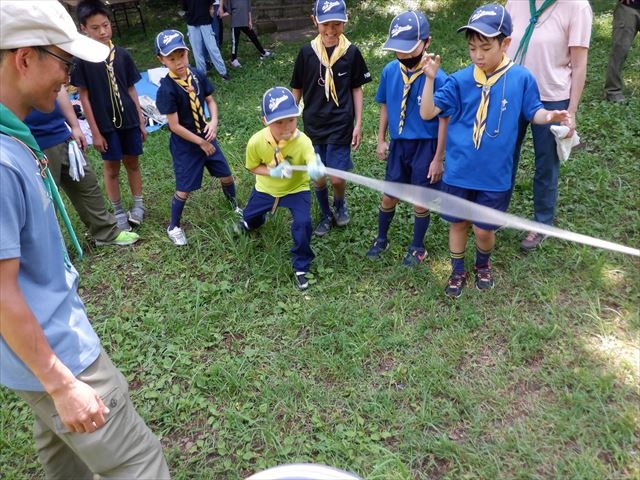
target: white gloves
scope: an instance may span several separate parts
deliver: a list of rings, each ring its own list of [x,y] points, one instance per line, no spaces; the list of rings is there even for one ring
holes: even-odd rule
[[[76,141],[72,139],[69,143],[68,151],[69,163],[69,174],[73,181],[78,181],[85,176],[84,167],[86,165],[86,161]]]
[[[561,162],[568,160],[572,148],[580,143],[580,138],[575,131],[572,137],[566,138],[565,137],[569,131],[569,127],[561,125],[552,125],[550,128],[555,137],[558,156]]]
[[[269,169],[269,176],[276,178],[291,178],[292,174],[292,169],[290,163],[285,160],[281,162],[275,167]]]
[[[314,161],[308,162],[307,167],[308,174],[311,179],[315,181],[327,175],[326,169],[320,158],[320,157],[317,153]]]

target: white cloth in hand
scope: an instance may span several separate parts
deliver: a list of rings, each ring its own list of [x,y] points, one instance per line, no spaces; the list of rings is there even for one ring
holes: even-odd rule
[[[71,140],[68,145],[69,173],[70,177],[75,181],[78,181],[85,176],[84,168],[86,161],[76,141],[75,140]]]
[[[572,148],[580,143],[580,137],[574,130],[574,134],[568,138],[565,137],[569,131],[569,127],[561,125],[553,125],[549,128],[555,137],[558,156],[561,162],[568,161]]]

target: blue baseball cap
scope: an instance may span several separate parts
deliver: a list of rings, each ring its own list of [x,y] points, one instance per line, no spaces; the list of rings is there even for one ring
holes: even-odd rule
[[[467,25],[459,28],[457,32],[469,29],[489,38],[495,37],[502,34],[509,38],[512,32],[512,21],[510,15],[503,6],[496,4],[490,4],[479,7],[475,10],[470,17]]]
[[[268,125],[274,122],[285,118],[296,117],[301,114],[300,109],[296,103],[292,93],[285,87],[273,87],[265,92],[262,99],[262,114],[266,124]]]
[[[419,42],[428,39],[429,35],[429,24],[424,14],[417,11],[405,11],[394,18],[391,23],[388,38],[383,46],[383,50],[389,50],[402,53],[410,53],[418,46]]]
[[[164,30],[157,35],[155,41],[155,49],[157,55],[167,56],[176,50],[181,49],[189,50],[185,43],[184,36],[180,31],[174,30]]]
[[[317,23],[321,24],[333,21],[344,22],[348,22],[348,17],[346,11],[346,6],[344,0],[317,0],[314,7],[314,14]]]

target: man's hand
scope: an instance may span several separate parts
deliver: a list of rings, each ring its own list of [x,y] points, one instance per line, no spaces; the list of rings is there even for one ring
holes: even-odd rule
[[[90,433],[94,432],[105,424],[105,415],[109,413],[109,409],[105,406],[100,397],[94,389],[87,384],[76,379],[73,383],[54,392],[50,393],[57,411],[63,424],[72,432],[81,433]]]

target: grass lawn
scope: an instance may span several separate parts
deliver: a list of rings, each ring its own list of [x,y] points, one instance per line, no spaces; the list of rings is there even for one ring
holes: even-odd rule
[[[639,259],[553,239],[532,255],[518,252],[522,231],[501,230],[493,258],[497,287],[486,295],[468,288],[456,302],[444,298],[443,287],[449,273],[447,225],[435,217],[427,237],[429,260],[413,271],[400,266],[412,232],[412,207],[400,203],[390,233],[391,247],[378,262],[363,257],[375,235],[380,193],[352,185],[347,192],[353,222],[312,243],[316,254],[311,288],[302,294],[294,289],[290,269],[289,213],[280,210],[254,237],[237,239],[230,228],[236,218],[225,202],[218,182],[208,178],[188,202],[183,216],[189,247],[176,249],[165,235],[174,186],[166,129],[149,135],[142,162],[147,217],[139,232],[144,239],[132,248],[97,248],[85,240],[86,259],[75,263],[81,274],[81,295],[104,346],[129,381],[134,402],[163,445],[175,479],[238,479],[275,464],[312,461],[350,470],[367,479],[630,479],[640,477],[638,308],[640,271]],[[585,145],[561,169],[558,227],[637,247],[640,243],[638,188],[640,176],[640,57],[637,40],[624,69],[629,104],[615,105],[604,102],[602,88],[610,44],[613,1],[597,0],[587,83],[577,124]],[[347,36],[361,48],[375,80],[365,87],[364,142],[354,156],[356,173],[383,179],[385,163],[375,160],[378,108],[373,99],[382,66],[393,58],[380,50],[393,14],[411,2],[427,11],[433,36],[432,51],[442,54],[444,71],[452,72],[468,63],[464,37],[454,32],[480,2],[466,0],[352,1]],[[236,175],[240,202],[245,203],[255,178],[243,168],[245,142],[260,127],[259,106],[262,93],[272,85],[288,85],[295,56],[303,41],[283,43],[266,34],[260,38],[276,57],[260,61],[251,44],[243,40],[239,51],[243,68],[231,71],[230,83],[213,76],[220,115],[219,140]],[[0,389],[0,479],[44,478],[31,439],[32,415],[12,392]],[[154,34],[164,28],[186,29],[174,1],[145,2],[148,37],[134,27],[113,41],[130,48],[141,71],[158,65],[152,51]],[[525,146],[510,212],[529,219],[532,211],[532,146]],[[101,174],[101,160],[93,151],[89,159]],[[123,173],[123,201],[131,202]],[[471,265],[473,242],[469,242],[467,261]],[[228,57],[230,46],[227,35],[223,54]],[[81,235],[85,227],[72,215]]]

